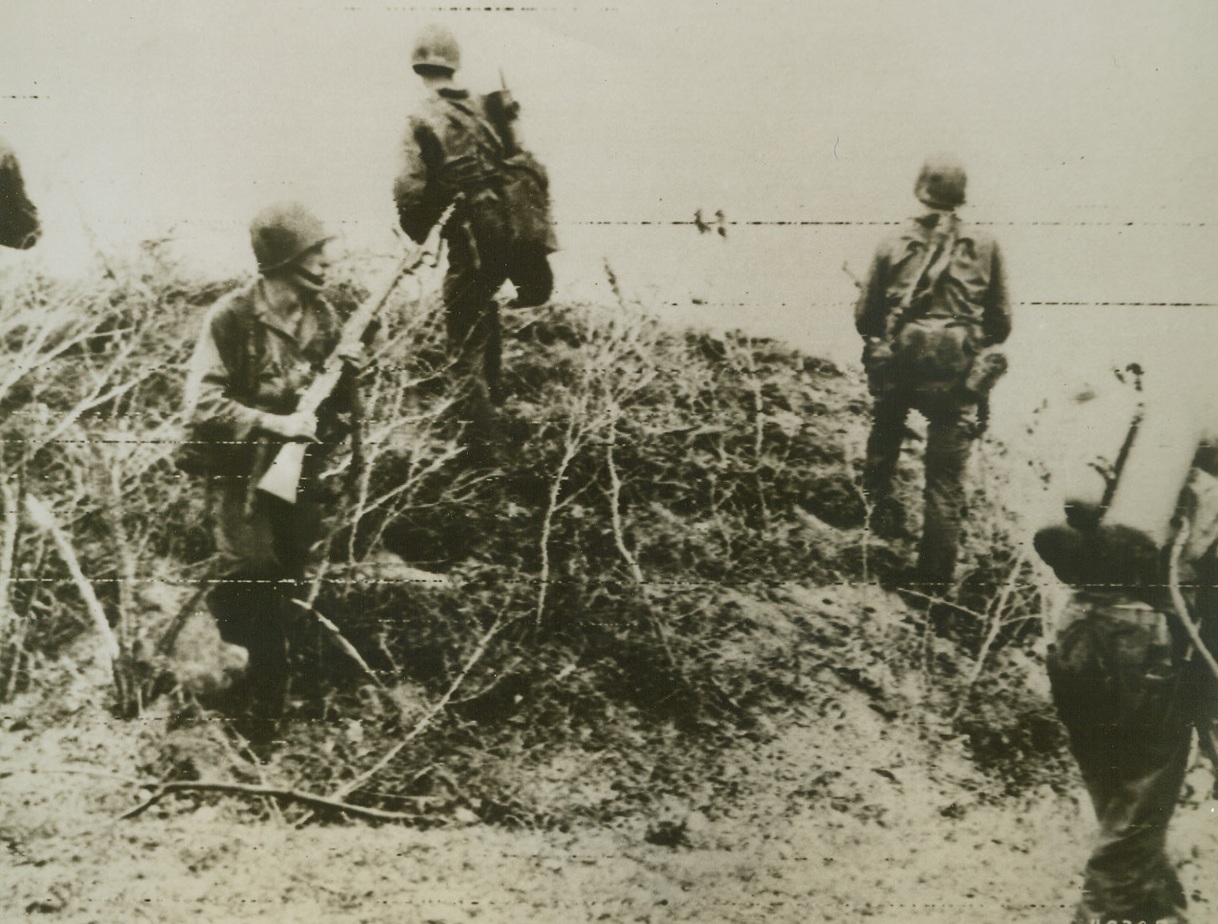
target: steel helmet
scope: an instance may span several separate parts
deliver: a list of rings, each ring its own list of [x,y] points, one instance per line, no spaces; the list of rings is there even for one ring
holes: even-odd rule
[[[947,154],[938,154],[928,158],[920,171],[915,186],[915,195],[921,202],[929,207],[939,209],[953,209],[965,203],[967,176],[963,166],[954,156]]]
[[[433,24],[426,27],[417,35],[411,57],[413,68],[418,74],[430,69],[446,71],[450,75],[460,68],[460,50],[458,42],[452,32],[446,27]]]
[[[317,216],[302,204],[295,202],[286,202],[268,206],[258,213],[251,223],[250,232],[252,246],[259,270],[264,275],[285,267],[305,253],[332,239]]]

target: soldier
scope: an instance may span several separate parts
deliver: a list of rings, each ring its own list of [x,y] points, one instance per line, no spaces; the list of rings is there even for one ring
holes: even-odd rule
[[[186,395],[192,438],[177,462],[183,470],[208,477],[207,495],[222,579],[208,595],[208,603],[224,641],[247,648],[249,659],[245,676],[231,696],[251,740],[268,740],[283,709],[287,690],[288,660],[285,629],[292,583],[303,578],[310,549],[320,531],[322,506],[308,487],[322,461],[321,446],[311,448],[306,458],[304,492],[294,505],[256,490],[278,447],[289,441],[332,444],[346,433],[335,415],[326,414],[321,425],[312,414],[295,413],[296,403],[315,371],[338,346],[341,330],[337,316],[321,295],[328,263],[324,248],[330,236],[308,208],[292,203],[266,207],[251,223],[251,240],[261,278],[221,299],[208,313],[189,370]]]
[[[877,531],[899,532],[903,515],[891,491],[910,409],[919,411],[928,421],[925,461],[924,522],[915,577],[927,585],[927,592],[944,592],[953,578],[965,502],[963,478],[972,443],[981,430],[987,390],[1005,368],[1005,358],[991,347],[1004,341],[1012,329],[1003,264],[997,244],[987,234],[962,224],[955,210],[965,202],[966,173],[950,156],[929,158],[916,180],[915,195],[926,208],[897,235],[879,245],[855,310],[856,328],[865,340],[864,361],[875,402],[863,481]]]
[[[460,65],[460,51],[455,37],[445,28],[434,26],[424,29],[417,38],[411,59],[414,71],[421,77],[428,94],[419,111],[410,118],[402,149],[402,165],[393,188],[401,228],[420,244],[448,205],[455,201],[458,205],[442,234],[448,245],[448,263],[443,292],[452,378],[459,391],[456,404],[468,438],[485,439],[494,419],[494,407],[502,403],[500,322],[495,295],[507,279],[517,288],[513,307],[539,306],[549,298],[554,284],[547,256],[556,248],[548,213],[548,185],[543,168],[517,145],[508,125],[516,110],[504,111],[502,92],[479,97],[456,85],[453,78]]]
[[[29,249],[37,243],[41,233],[41,227],[37,210],[27,196],[19,164],[13,150],[0,138],[0,245],[16,249]]]
[[[1091,388],[1079,398],[1093,418],[1075,422],[1069,433],[1087,432],[1091,445],[1115,415],[1129,424],[1102,460],[1068,459],[1051,474],[1063,484],[1065,521],[1037,531],[1034,548],[1071,589],[1070,601],[1058,619],[1048,661],[1053,697],[1093,803],[1100,833],[1085,870],[1084,891],[1074,924],[1118,920],[1183,924],[1186,896],[1165,849],[1169,822],[1181,794],[1195,725],[1203,751],[1218,764],[1218,665],[1212,659],[1218,643],[1218,429],[1180,412],[1188,391],[1161,387],[1144,395],[1139,372],[1136,408],[1115,409]],[[1194,636],[1184,620],[1201,617]]]

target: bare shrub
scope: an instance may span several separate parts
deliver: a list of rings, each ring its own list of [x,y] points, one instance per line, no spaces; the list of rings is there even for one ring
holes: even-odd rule
[[[435,299],[406,289],[393,298],[360,389],[363,407],[358,436],[331,460],[327,530],[295,618],[293,705],[273,772],[289,777],[289,786],[388,810],[442,813],[459,806],[503,824],[557,824],[574,814],[608,821],[672,792],[734,784],[714,781],[724,746],[773,734],[774,722],[812,694],[824,669],[866,693],[886,715],[915,717],[919,707],[969,721],[1007,647],[1024,644],[1021,622],[1036,609],[1007,525],[981,526],[966,554],[961,602],[981,617],[956,637],[944,700],[902,700],[901,677],[925,667],[899,602],[868,586],[884,563],[908,551],[869,538],[855,479],[867,420],[863,386],[832,366],[765,339],[672,330],[622,298],[616,306],[557,305],[506,313],[502,465],[487,469],[468,460],[449,414],[443,323]],[[157,648],[171,622],[197,609],[212,550],[198,484],[178,474],[169,459],[180,433],[183,369],[207,306],[236,283],[185,278],[151,247],[89,286],[16,275],[0,294],[0,425],[3,429],[0,551],[0,695],[10,696],[37,680],[32,654],[53,655],[83,633],[109,628],[117,648],[115,706],[130,715],[180,678]],[[614,785],[561,796],[547,779],[594,759]],[[337,266],[333,299],[341,310],[359,303],[366,264]],[[54,534],[26,516],[30,494],[42,500],[76,561],[76,572]]]

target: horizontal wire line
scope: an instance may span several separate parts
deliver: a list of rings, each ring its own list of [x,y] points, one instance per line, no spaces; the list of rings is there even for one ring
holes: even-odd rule
[[[810,585],[805,578],[786,578],[735,580],[671,580],[649,579],[641,582],[644,586],[676,588],[748,588],[759,587],[780,588],[879,587],[875,582],[842,580]],[[105,578],[93,577],[93,584],[120,584],[128,586],[161,585],[190,587],[224,585],[262,585],[275,586],[307,584],[318,579],[309,577],[304,580],[232,578]],[[366,578],[322,577],[320,583],[337,586],[403,586],[414,585],[456,587],[484,587],[483,578],[460,580],[438,573],[434,580],[425,578]],[[634,587],[640,584],[627,576],[620,579],[585,580],[524,578],[503,578],[497,582],[506,585],[532,587],[569,585],[579,587]],[[13,584],[76,585],[72,577],[16,577],[9,580]],[[1129,589],[1129,583],[1088,583],[1088,589]],[[912,582],[903,583],[902,588],[941,587],[937,582]],[[1165,588],[1171,585],[1158,583],[1141,583],[1139,588]]]
[[[598,219],[555,222],[560,225],[585,226],[625,226],[648,227],[682,226],[699,227],[706,233],[721,227],[856,227],[903,226],[908,220],[780,219],[737,220],[722,222],[707,220],[700,225],[697,221],[685,219],[643,219]],[[966,222],[970,225],[989,227],[1163,227],[1190,227],[1201,228],[1218,227],[1218,223],[1207,221],[1147,221],[1045,220],[1015,221],[978,220]]]

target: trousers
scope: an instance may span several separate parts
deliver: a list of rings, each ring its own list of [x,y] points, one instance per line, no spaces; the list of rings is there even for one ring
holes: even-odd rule
[[[494,413],[493,408],[503,403],[501,328],[496,294],[505,281],[511,281],[518,291],[510,307],[529,307],[542,304],[551,296],[553,277],[545,247],[521,248],[512,246],[503,233],[477,233],[471,225],[458,223],[448,235],[448,265],[442,289],[452,383],[457,389],[458,416],[476,426]]]
[[[894,391],[879,395],[875,401],[863,477],[864,490],[873,506],[890,497],[910,411],[917,410],[928,420],[925,454],[924,519],[918,554],[917,571],[920,580],[931,585],[949,585],[954,575],[962,523],[966,515],[964,476],[977,427],[977,404],[963,403],[949,396],[925,396]]]
[[[321,532],[321,506],[303,498],[292,504],[251,490],[250,478],[215,479],[208,487],[208,503],[213,523],[219,579],[207,596],[207,603],[224,641],[246,648],[250,657],[241,690],[246,706],[263,718],[275,718],[282,710],[287,691],[288,661],[286,628],[291,597],[306,571],[310,549]]]
[[[1184,922],[1185,893],[1165,850],[1168,825],[1181,792],[1189,753],[1193,712],[1183,687],[1180,657],[1165,615],[1139,603],[1076,597],[1075,609],[1061,627],[1047,658],[1053,696],[1099,822],[1099,834],[1085,870],[1084,892],[1074,924],[1114,920]]]

